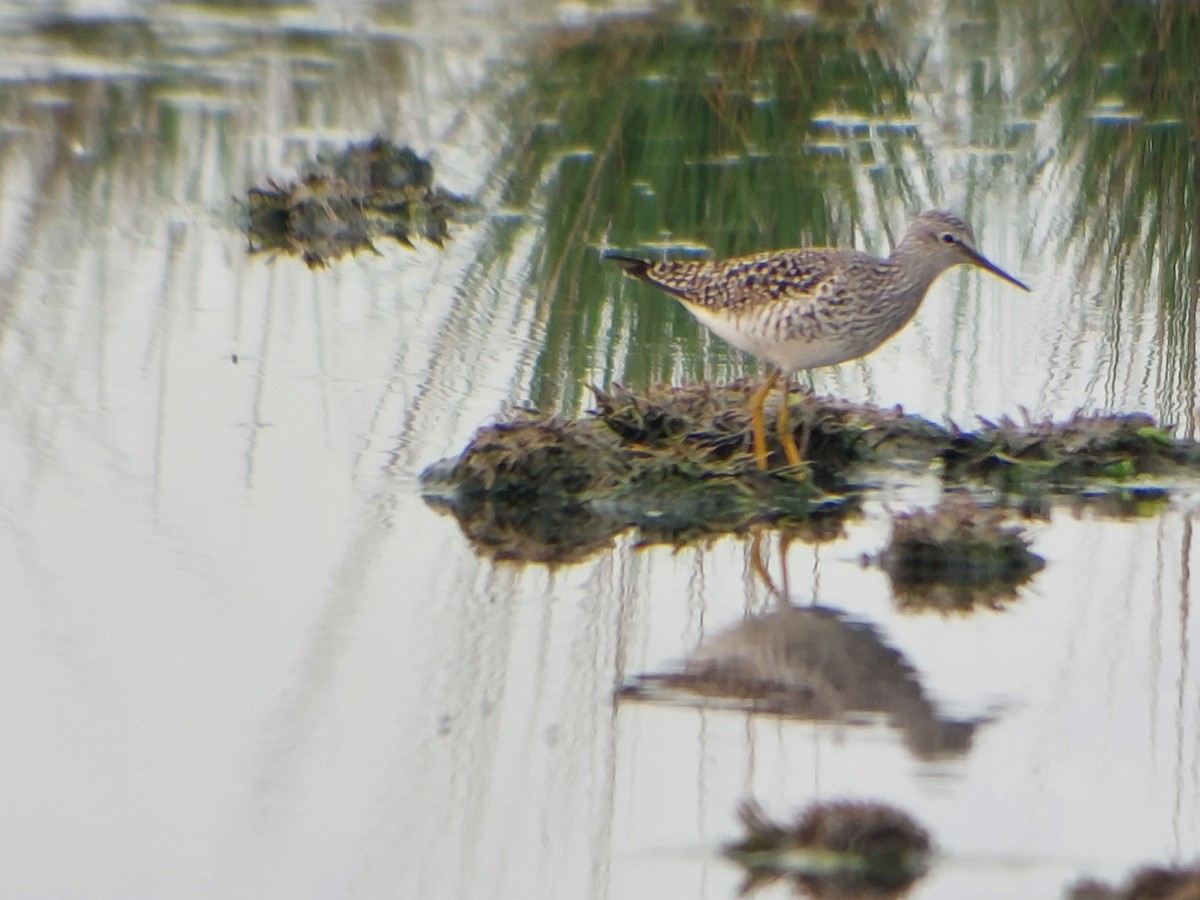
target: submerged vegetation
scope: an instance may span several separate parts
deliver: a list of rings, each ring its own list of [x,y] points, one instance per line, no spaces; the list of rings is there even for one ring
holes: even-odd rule
[[[408,147],[400,147],[379,137],[310,164],[295,181],[250,189],[244,205],[244,227],[250,242],[250,253],[277,252],[299,255],[310,268],[322,268],[345,255],[366,251],[378,253],[374,241],[388,237],[410,248],[417,237],[441,246],[449,234],[449,222],[469,201],[434,185],[432,165]]]

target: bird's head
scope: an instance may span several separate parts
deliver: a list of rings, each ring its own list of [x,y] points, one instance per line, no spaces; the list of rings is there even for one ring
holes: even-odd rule
[[[897,248],[897,253],[910,256],[923,262],[924,266],[934,269],[939,273],[959,264],[972,265],[986,270],[1006,281],[1028,292],[1029,287],[984,257],[976,248],[975,236],[969,224],[950,212],[939,210],[923,212],[915,219]]]

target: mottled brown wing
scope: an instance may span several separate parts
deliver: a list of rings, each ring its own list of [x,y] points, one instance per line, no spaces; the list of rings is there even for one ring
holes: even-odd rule
[[[711,310],[726,309],[734,312],[759,305],[815,299],[823,293],[822,286],[835,284],[840,274],[859,255],[856,251],[816,248],[771,252],[713,262],[661,262],[648,265],[641,278],[689,303]]]

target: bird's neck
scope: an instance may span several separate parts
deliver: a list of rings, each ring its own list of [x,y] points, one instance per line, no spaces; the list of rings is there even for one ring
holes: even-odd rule
[[[919,306],[933,283],[946,268],[940,260],[934,259],[921,252],[914,246],[909,246],[906,240],[902,240],[882,265],[887,269],[885,276],[896,295],[906,307],[913,311]]]
[[[880,286],[876,301],[878,324],[885,333],[890,335],[907,323],[915,314],[940,271],[929,266],[921,265],[919,261],[899,253],[900,247],[887,259],[879,262],[879,276]]]

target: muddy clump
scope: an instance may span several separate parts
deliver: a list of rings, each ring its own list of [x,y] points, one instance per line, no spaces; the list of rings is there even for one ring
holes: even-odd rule
[[[676,448],[652,448],[623,440],[599,418],[568,420],[522,411],[509,421],[480,429],[459,457],[429,466],[420,477],[426,499],[455,516],[479,553],[493,558],[547,562],[574,562],[609,544],[618,533],[636,527],[642,542],[683,544],[712,535],[739,531],[759,522],[786,525],[829,539],[841,535],[840,520],[856,507],[848,499],[824,493],[809,480],[758,472],[751,455],[729,467],[713,467]]]
[[[1075,417],[1064,423],[986,423],[978,433],[947,429],[903,411],[793,393],[791,411],[803,464],[789,468],[774,431],[773,410],[766,415],[771,468],[760,472],[754,458],[749,401],[757,383],[744,379],[725,385],[656,386],[639,393],[617,385],[606,391],[595,387],[596,409],[578,420],[561,419],[526,410],[507,421],[482,428],[458,457],[431,465],[420,477],[429,500],[456,515],[480,552],[499,558],[572,561],[578,558],[569,539],[553,541],[546,524],[563,515],[581,535],[578,551],[584,556],[627,528],[638,528],[642,541],[682,543],[763,523],[809,531],[815,540],[838,535],[843,517],[853,513],[881,467],[925,467],[955,486],[969,481],[1004,493],[996,502],[1045,512],[1053,498],[1070,497],[1082,508],[1143,511],[1166,500],[1166,488],[1134,480],[1143,475],[1180,475],[1200,471],[1200,444],[1174,439],[1146,415]],[[999,523],[1000,513],[958,506],[901,523],[883,560],[903,603],[948,608],[999,603],[1042,564],[1016,531]],[[521,547],[525,526],[530,526],[530,545]]]
[[[1200,445],[1193,441],[1177,439],[1149,415],[1136,413],[1123,415],[1076,415],[1061,424],[1047,421],[1018,423],[1006,418],[994,423],[983,419],[981,430],[970,432],[957,431],[940,454],[948,480],[979,480],[1009,494],[1040,490],[1073,493],[1092,481],[1123,482],[1140,475],[1170,475],[1185,470],[1194,472],[1200,465]]]
[[[575,423],[520,412],[514,420],[479,430],[459,458],[426,468],[421,477],[427,503],[454,515],[467,538],[481,555],[496,559],[548,563],[575,562],[611,545],[614,536],[628,526],[593,508],[586,499],[591,492],[618,481],[625,471],[621,465],[618,442],[598,429],[581,428]]]
[[[597,402],[596,415],[623,440],[640,446],[673,451],[700,464],[735,474],[745,474],[756,468],[752,447],[750,397],[760,385],[752,379],[740,379],[727,385],[698,384],[680,387],[655,386],[640,394],[616,384],[609,393],[593,386]],[[849,466],[893,455],[928,457],[952,437],[950,432],[918,416],[907,415],[899,408],[885,409],[791,391],[790,400],[795,440],[802,449],[808,473],[819,483],[838,488]],[[767,414],[765,428],[772,472],[784,470],[786,462],[775,431],[774,415]]]
[[[946,494],[933,510],[920,509],[892,516],[892,537],[878,560],[891,581],[896,600],[902,607],[966,611],[978,606],[997,607],[1016,596],[1018,587],[1044,567],[1044,560],[1032,551],[1022,525],[1008,522],[1006,511],[982,506],[967,494]]]
[[[251,188],[243,205],[243,227],[248,236],[250,253],[274,252],[300,256],[310,268],[322,268],[341,257],[364,251],[378,253],[374,242],[388,237],[411,249],[416,238],[441,246],[449,235],[449,223],[470,205],[467,199],[434,185],[432,165],[413,151],[378,137],[307,165],[295,180],[280,184],[269,180],[267,187]]]
[[[807,809],[792,825],[782,825],[769,820],[756,803],[746,802],[738,811],[747,833],[743,839],[725,847],[725,855],[747,870],[741,893],[785,877],[808,896],[819,897],[898,898],[928,871],[933,850],[929,833],[904,812],[882,804],[847,802],[817,804]]]
[[[1079,882],[1070,889],[1069,900],[1200,900],[1200,863],[1187,868],[1147,866],[1137,871],[1120,887],[1111,887],[1098,881],[1086,880]]]

